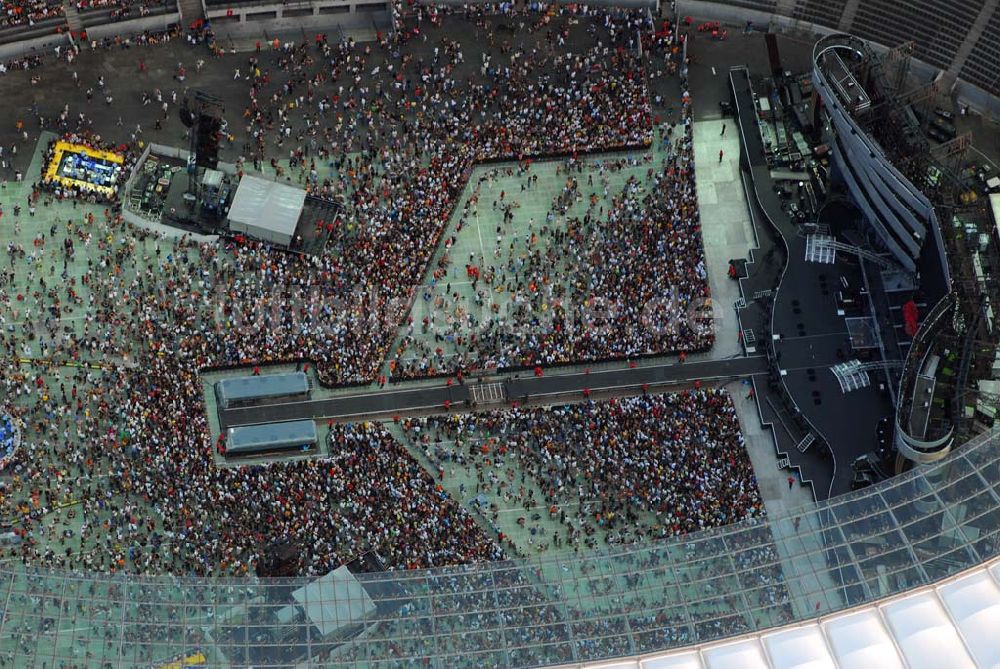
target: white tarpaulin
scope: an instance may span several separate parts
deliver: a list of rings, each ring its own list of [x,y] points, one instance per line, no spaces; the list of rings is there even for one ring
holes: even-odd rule
[[[876,667],[880,669],[903,669],[904,665],[899,657],[897,649],[878,612],[873,607],[832,617],[823,623],[822,627],[834,656],[839,665],[845,667]]]
[[[1000,667],[1000,644],[997,640],[1000,622],[1000,585],[991,578],[988,572],[982,571],[941,586],[938,591],[945,604],[951,619],[956,622],[961,638],[979,667]]]
[[[989,196],[989,201],[995,224],[1000,231],[1000,193],[994,193]]]
[[[376,610],[374,603],[361,584],[344,565],[337,569],[293,592],[292,596],[304,610],[309,620],[320,632],[325,637],[340,628],[352,624],[361,623]]]
[[[939,669],[943,667],[950,669],[976,669],[976,665],[969,656],[952,620],[948,616],[947,612],[933,592],[923,592],[896,600],[892,600],[880,607],[895,640],[908,666],[912,669]]]
[[[237,232],[277,244],[290,245],[303,208],[306,195],[304,190],[253,176],[247,175],[241,179],[228,215],[230,231]]]
[[[770,669],[757,639],[749,640],[709,647],[702,652],[707,669]]]

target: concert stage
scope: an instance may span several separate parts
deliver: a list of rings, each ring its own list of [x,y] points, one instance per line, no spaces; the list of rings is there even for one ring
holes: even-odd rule
[[[257,174],[242,173],[235,165],[219,162],[216,170],[199,167],[189,174],[189,151],[157,144],[150,144],[139,160],[123,192],[123,212],[126,220],[137,225],[153,223],[204,236],[221,236],[239,240],[253,239],[290,252],[314,255],[321,254],[329,237],[338,229],[344,208],[340,203],[311,196],[302,188]]]

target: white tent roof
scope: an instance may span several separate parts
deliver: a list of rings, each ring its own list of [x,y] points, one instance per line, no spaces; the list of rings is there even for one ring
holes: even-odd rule
[[[697,652],[688,652],[680,654],[648,660],[643,665],[644,669],[702,669],[702,665],[699,656]]]
[[[1000,604],[1000,585],[992,579],[987,571],[981,571],[941,586],[938,592],[950,616],[956,623],[961,636],[978,666],[993,667],[1000,667]]]
[[[994,193],[989,196],[989,201],[994,220],[998,227],[1000,227],[1000,193]]]
[[[304,190],[250,175],[244,175],[240,182],[228,215],[231,222],[275,231],[287,236],[293,235],[303,208],[306,195]]]
[[[971,669],[979,667],[1000,668],[1000,559],[996,559],[932,586],[925,586],[903,595],[803,623],[763,631],[733,640],[697,646],[615,662],[573,664],[574,669],[904,669]]]
[[[815,625],[797,628],[766,635],[762,639],[766,652],[772,663],[781,666],[791,666],[806,669],[837,669],[826,647],[821,630]]]
[[[833,654],[842,666],[857,667],[873,666],[882,669],[903,669],[903,665],[893,641],[876,610],[871,608],[844,615],[837,616],[826,621],[821,626],[829,642]]]
[[[768,669],[768,663],[756,638],[717,646],[704,650],[703,654],[707,669]]]
[[[922,592],[883,605],[882,611],[909,667],[913,669],[938,669],[943,666],[952,669],[975,669],[975,665],[968,656],[958,635],[944,608],[933,592]]]
[[[335,570],[293,592],[292,597],[301,605],[312,624],[325,636],[344,626],[361,622],[377,609],[362,585],[344,565]]]

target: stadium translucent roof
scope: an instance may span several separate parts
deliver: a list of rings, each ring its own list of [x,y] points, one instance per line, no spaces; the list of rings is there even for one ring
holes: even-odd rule
[[[1000,560],[990,567],[981,566],[936,586],[928,586],[876,605],[865,606],[816,620],[699,648],[592,666],[607,669],[812,669],[863,668],[891,669],[1000,667],[1000,640],[996,637],[1000,624]]]
[[[979,438],[939,463],[858,492],[776,516],[665,541],[582,553],[550,553],[531,559],[427,570],[359,574],[364,602],[325,602],[322,606],[366,611],[362,618],[322,636],[304,615],[290,620],[286,612],[295,592],[314,580],[208,579],[38,572],[12,567],[0,575],[0,596],[6,603],[0,626],[0,653],[23,657],[25,666],[76,666],[150,667],[179,656],[203,655],[208,667],[256,666],[429,667],[532,667],[583,663],[643,655],[702,644],[697,664],[646,664],[642,666],[772,666],[823,667],[833,658],[854,658],[887,669],[901,654],[908,666],[933,666],[947,652],[961,668],[996,656],[997,584],[981,574],[942,584],[932,594],[917,590],[963,573],[996,557],[1000,546],[1000,433]],[[351,598],[352,589],[319,589],[324,597]],[[714,642],[756,633],[761,638],[715,647]],[[878,608],[832,615],[879,600]],[[795,631],[774,630],[798,622],[806,624]],[[917,591],[896,601],[880,600]],[[637,660],[607,665],[635,666]]]

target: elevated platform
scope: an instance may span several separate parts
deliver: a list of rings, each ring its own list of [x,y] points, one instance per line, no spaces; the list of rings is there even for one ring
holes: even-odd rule
[[[880,280],[880,267],[848,255],[824,258],[825,264],[815,263],[806,251],[814,251],[810,235],[800,235],[800,227],[787,213],[766,160],[750,72],[743,67],[729,70],[736,119],[741,135],[746,185],[757,217],[775,233],[770,242],[787,258],[779,276],[771,275],[773,292],[751,312],[740,314],[743,327],[752,326],[757,340],[770,357],[772,374],[769,383],[757,385],[763,418],[774,422],[779,445],[791,467],[799,469],[803,480],[813,482],[818,500],[849,491],[852,482],[850,462],[877,447],[876,430],[879,420],[893,411],[887,385],[879,375],[870,385],[845,394],[830,368],[847,360],[852,350],[852,340],[846,317],[860,317],[864,313],[846,313],[841,298],[845,284],[859,297],[866,296],[868,283]],[[761,237],[762,254],[778,255],[778,251],[764,250],[768,238]],[[768,287],[743,282],[745,289],[764,290]],[[746,303],[759,301],[745,294]]]
[[[477,385],[428,385],[417,382],[401,382],[397,388],[376,392],[360,387],[357,392],[334,397],[256,407],[220,409],[219,418],[222,428],[259,423],[309,419],[347,419],[365,416],[403,414],[425,410],[441,410],[445,403],[457,409],[492,400],[498,392],[505,391],[507,400],[520,402],[570,395],[581,397],[584,390],[595,392],[608,389],[628,389],[640,392],[643,385],[658,386],[692,383],[696,381],[731,380],[766,374],[766,364],[763,356],[712,361],[649,365],[625,369],[596,370],[589,372],[547,375],[539,377],[526,374],[508,375],[499,382],[491,378],[492,391]]]
[[[310,420],[296,421],[243,426],[227,429],[226,454],[227,458],[248,456],[291,451],[304,451],[315,447],[319,441],[315,423]]]
[[[215,392],[221,407],[228,408],[243,405],[260,403],[281,398],[303,398],[308,396],[310,388],[308,378],[304,372],[293,372],[284,374],[270,374],[223,379],[215,384]]]

